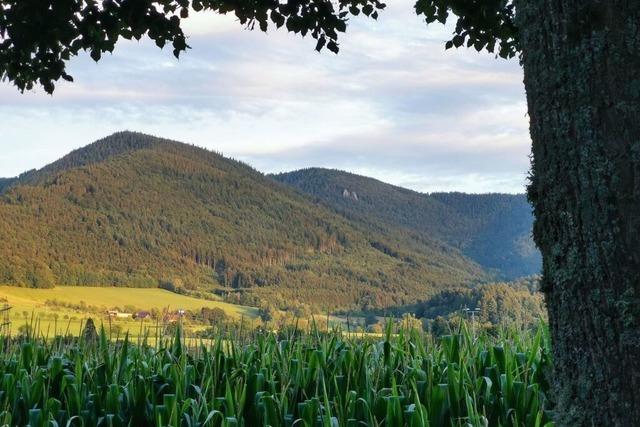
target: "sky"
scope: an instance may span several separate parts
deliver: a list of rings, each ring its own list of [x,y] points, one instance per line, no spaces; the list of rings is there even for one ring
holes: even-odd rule
[[[189,18],[185,25],[191,48],[177,61],[168,47],[161,51],[148,41],[119,43],[113,55],[106,55],[97,65],[86,54],[72,60],[68,67],[76,82],[59,84],[52,97],[40,89],[21,94],[7,82],[0,82],[0,176],[14,176],[29,169],[41,167],[76,149],[119,130],[139,131],[201,146],[246,162],[267,174],[309,167],[323,167],[343,169],[423,192],[444,191],[523,193],[529,166],[530,141],[522,72],[517,60],[506,61],[472,49],[444,50],[444,42],[450,38],[451,28],[437,24],[428,27],[414,12],[410,0],[394,0],[375,22],[364,17],[353,17],[340,41],[340,54],[314,52],[315,40],[273,29],[265,33],[247,30],[231,16],[202,13]]]

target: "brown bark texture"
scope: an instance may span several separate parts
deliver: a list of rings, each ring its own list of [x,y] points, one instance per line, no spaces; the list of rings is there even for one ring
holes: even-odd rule
[[[517,24],[519,29],[532,139],[532,167],[529,195],[535,211],[534,237],[543,255],[542,289],[545,293],[554,348],[557,424],[563,426],[640,426],[640,0],[516,0]]]

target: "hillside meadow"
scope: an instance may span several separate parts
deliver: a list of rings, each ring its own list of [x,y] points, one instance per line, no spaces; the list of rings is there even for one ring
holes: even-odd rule
[[[219,301],[206,300],[178,294],[162,289],[150,288],[77,287],[67,286],[59,286],[47,289],[24,288],[9,286],[0,286],[0,298],[10,306],[11,332],[15,334],[24,324],[38,321],[38,330],[44,334],[49,330],[51,334],[68,332],[72,334],[78,334],[85,319],[92,318],[97,325],[109,322],[107,311],[114,309],[125,312],[149,311],[168,312],[179,310],[198,311],[203,308],[223,310],[229,320],[254,319],[258,318],[258,309]],[[134,335],[139,334],[141,322],[133,319],[113,319],[112,323],[118,325],[118,332],[129,332]],[[155,324],[154,320],[149,319],[144,321],[145,328],[151,328]]]

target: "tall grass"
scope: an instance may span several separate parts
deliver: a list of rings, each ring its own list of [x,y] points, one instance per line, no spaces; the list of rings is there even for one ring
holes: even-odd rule
[[[545,373],[550,366],[548,337],[543,326],[533,333],[502,333],[496,338],[485,335],[474,338],[464,325],[456,333],[437,340],[414,330],[402,330],[392,335],[390,325],[384,338],[346,336],[339,332],[323,333],[316,330],[278,335],[266,332],[240,336],[222,330],[218,341],[187,348],[179,335],[161,344],[131,343],[127,337],[116,342],[110,341],[103,330],[96,339],[39,339],[5,340],[0,351],[0,425],[42,426],[249,426],[331,427],[346,426],[549,426],[550,422]]]

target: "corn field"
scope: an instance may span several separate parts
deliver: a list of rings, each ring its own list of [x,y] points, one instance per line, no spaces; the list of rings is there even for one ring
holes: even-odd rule
[[[264,332],[247,335],[221,331],[219,340],[188,347],[179,334],[161,344],[132,343],[127,338],[110,341],[103,329],[95,340],[62,338],[50,339],[28,337],[4,341],[0,354],[0,425],[39,426],[285,426],[289,427],[424,426],[551,426],[546,375],[551,365],[547,332],[543,326],[533,332],[502,332],[498,338],[485,335],[474,338],[464,325],[453,334],[436,339],[415,330],[402,330],[392,334],[390,325],[385,336],[376,338],[313,330],[303,333],[278,334]]]

